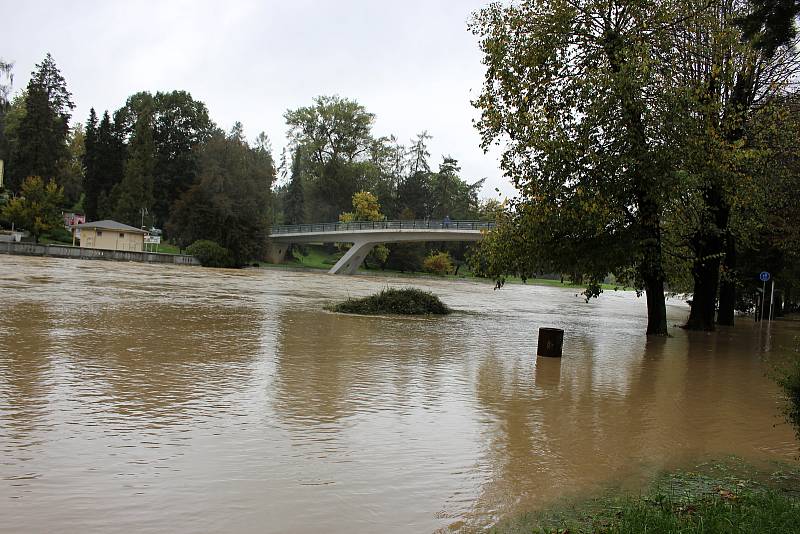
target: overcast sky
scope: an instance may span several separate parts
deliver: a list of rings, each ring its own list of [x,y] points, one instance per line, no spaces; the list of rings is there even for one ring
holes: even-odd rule
[[[374,135],[396,135],[403,144],[424,129],[433,136],[430,146],[434,167],[448,154],[460,160],[463,178],[471,182],[486,176],[482,197],[496,196],[495,187],[508,196],[514,191],[499,169],[497,154],[483,155],[472,120],[478,115],[469,102],[479,93],[484,72],[476,38],[466,29],[470,14],[489,0],[368,0],[208,1],[204,0],[120,1],[36,1],[0,0],[0,12],[5,20],[0,35],[0,58],[14,62],[15,91],[24,88],[35,65],[50,51],[65,78],[76,105],[73,119],[85,123],[90,106],[99,112],[120,108],[128,96],[140,90],[150,91],[183,89],[206,104],[213,120],[227,131],[235,120],[241,121],[250,140],[264,130],[272,141],[275,158],[279,158],[286,139],[284,111],[311,104],[314,96],[335,94],[356,100],[376,115]]]

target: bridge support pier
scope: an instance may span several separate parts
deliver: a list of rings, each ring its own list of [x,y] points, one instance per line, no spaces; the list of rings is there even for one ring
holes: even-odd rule
[[[282,242],[270,242],[268,245],[267,258],[270,263],[277,264],[283,263],[287,250],[291,245],[290,243]]]
[[[377,242],[356,242],[329,271],[328,274],[344,274],[351,275],[356,273],[359,267]]]

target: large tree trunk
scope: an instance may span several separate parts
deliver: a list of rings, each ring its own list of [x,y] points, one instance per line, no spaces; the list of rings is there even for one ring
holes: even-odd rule
[[[721,259],[724,255],[725,249],[725,244],[722,236],[727,234],[727,230],[730,210],[717,184],[711,183],[704,194],[704,202],[711,216],[702,218],[701,225],[694,237],[692,247],[695,254],[695,258],[692,270],[694,282],[693,300],[690,315],[685,328],[692,330],[714,331],[715,327],[716,304],[719,285]]]
[[[663,267],[661,232],[661,218],[662,206],[658,199],[660,192],[658,170],[654,169],[646,130],[643,119],[644,113],[642,102],[630,92],[630,88],[623,84],[619,93],[622,115],[622,123],[627,131],[629,146],[629,152],[635,162],[631,168],[635,198],[638,205],[638,216],[639,236],[643,255],[639,269],[639,274],[644,283],[647,301],[648,315],[647,335],[656,336],[666,336],[667,332],[664,287],[665,277]],[[609,62],[611,73],[619,74],[625,64],[625,57],[621,52],[626,46],[623,38],[616,29],[609,29],[604,46]]]
[[[733,326],[734,324],[736,293],[736,285],[734,281],[730,280],[725,280],[720,283],[719,296],[719,308],[717,316],[717,324],[727,326]]]
[[[666,336],[667,332],[666,309],[665,305],[664,284],[663,278],[656,277],[645,281],[645,288],[647,303],[648,317],[646,334],[650,336]]]
[[[639,195],[639,203],[642,215],[643,259],[640,271],[645,288],[648,312],[647,335],[652,336],[667,336],[666,308],[664,291],[665,281],[665,276],[663,268],[663,260],[660,221],[658,208],[649,195]]]
[[[723,260],[723,264],[726,275],[720,283],[719,294],[719,308],[717,316],[717,323],[721,325],[730,326],[734,326],[734,321],[736,298],[736,280],[735,276],[736,258],[736,251],[734,238],[729,232],[726,236],[726,254]]]
[[[694,289],[690,314],[685,328],[692,330],[714,331],[715,327],[715,312],[716,298],[719,279],[719,258],[708,258],[704,261],[696,261],[693,267]]]

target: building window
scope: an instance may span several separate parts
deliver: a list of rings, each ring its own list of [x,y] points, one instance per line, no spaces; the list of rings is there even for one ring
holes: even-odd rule
[[[98,230],[97,231],[96,233],[97,237],[103,236],[102,235],[102,231]]]
[[[119,236],[120,238],[124,238],[125,236],[125,234],[124,233],[120,233]]]

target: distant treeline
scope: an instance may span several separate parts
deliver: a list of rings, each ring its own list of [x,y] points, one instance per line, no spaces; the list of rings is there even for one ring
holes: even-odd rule
[[[351,208],[354,193],[367,190],[378,198],[385,216],[392,218],[473,218],[489,216],[498,210],[497,202],[479,203],[478,194],[482,179],[470,184],[461,178],[457,160],[447,156],[433,171],[426,143],[431,137],[424,131],[406,148],[393,137],[377,137],[371,132],[375,116],[355,101],[336,96],[316,98],[310,106],[285,112],[290,142],[276,165],[269,140],[263,132],[249,142],[239,122],[226,133],[211,120],[206,105],[185,91],[133,93],[118,110],[98,113],[93,107],[85,123],[72,123],[74,104],[64,78],[49,53],[33,72],[28,87],[11,97],[12,64],[0,60],[0,158],[5,161],[5,189],[0,204],[21,193],[25,178],[36,175],[63,188],[63,208],[84,212],[89,220],[111,218],[130,225],[164,228],[166,237],[183,247],[198,240],[213,240],[228,249],[237,264],[262,257],[270,224],[334,221]],[[463,247],[450,247],[456,255],[463,258]],[[417,251],[420,262],[426,250]]]

